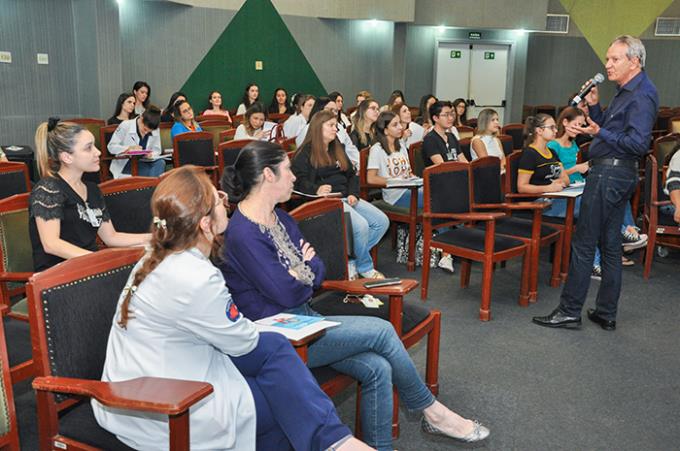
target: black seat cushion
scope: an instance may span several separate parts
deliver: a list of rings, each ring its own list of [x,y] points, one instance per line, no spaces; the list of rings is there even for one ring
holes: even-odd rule
[[[476,228],[458,227],[458,228],[438,234],[432,238],[431,247],[437,247],[437,243],[447,244],[480,252],[484,252],[485,231]],[[508,250],[523,245],[522,241],[515,239],[496,235],[494,238],[495,243],[494,250],[496,252]]]
[[[86,400],[64,412],[61,416],[59,422],[59,434],[105,450],[118,451],[131,451],[134,449],[129,447],[117,439],[117,437],[99,426],[94,416],[90,401]]]
[[[3,320],[6,336],[12,338],[7,340],[8,359],[11,367],[27,361],[32,358],[30,331],[28,322],[5,317]]]
[[[561,217],[542,215],[542,222],[552,224],[565,225],[565,218]],[[520,211],[513,214],[513,216],[524,219],[531,220],[533,217],[533,213],[525,211]],[[575,224],[577,223],[577,219],[578,218],[574,217],[573,222]]]
[[[327,316],[345,315],[356,316],[375,316],[383,319],[389,322],[389,299],[386,297],[379,297],[384,304],[376,309],[366,307],[360,303],[343,303],[345,293],[339,292],[324,292],[315,297],[312,301],[311,305],[313,309],[322,315]],[[430,313],[430,309],[414,302],[404,300],[403,305],[402,330],[404,334],[409,332],[427,318]]]
[[[533,222],[517,218],[502,218],[496,221],[496,232],[500,234],[526,238],[531,238],[532,230],[532,223]],[[553,227],[542,225],[541,226],[540,234],[541,238],[553,234],[558,230]],[[479,223],[475,226],[481,230],[485,229],[485,223]]]

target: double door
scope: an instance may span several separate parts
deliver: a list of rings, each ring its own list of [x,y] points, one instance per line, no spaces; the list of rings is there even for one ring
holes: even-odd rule
[[[478,112],[485,108],[492,108],[498,112],[502,124],[506,105],[506,95],[508,75],[508,56],[510,49],[510,45],[490,44],[478,44],[439,42],[435,65],[435,90],[434,95],[438,98],[452,101],[458,98],[463,98],[467,100],[469,105],[467,118],[477,117]]]

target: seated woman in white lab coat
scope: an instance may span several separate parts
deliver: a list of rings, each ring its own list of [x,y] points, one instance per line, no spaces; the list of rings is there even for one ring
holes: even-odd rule
[[[258,333],[253,323],[243,317],[233,302],[222,275],[208,258],[220,249],[218,244],[227,224],[227,199],[224,193],[216,191],[205,173],[193,166],[183,166],[169,174],[157,187],[152,199],[153,227],[150,250],[134,268],[120,297],[110,334],[102,380],[115,381],[148,376],[204,381],[212,384],[215,392],[191,410],[191,448],[218,450],[261,450],[320,449],[365,450],[370,448],[352,437],[350,430],[338,418],[332,403],[320,389],[310,372],[285,338],[277,333]],[[92,405],[98,423],[128,445],[137,449],[160,449],[168,442],[168,420],[154,415],[134,414],[110,408],[93,401]]]

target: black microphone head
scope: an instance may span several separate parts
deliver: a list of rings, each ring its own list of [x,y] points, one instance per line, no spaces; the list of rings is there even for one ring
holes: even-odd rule
[[[593,82],[594,80],[595,84],[599,84],[603,82],[605,80],[604,76],[600,73],[598,73],[593,77]]]

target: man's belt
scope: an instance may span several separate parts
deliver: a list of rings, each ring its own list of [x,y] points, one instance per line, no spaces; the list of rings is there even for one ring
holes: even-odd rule
[[[590,166],[600,165],[619,166],[630,168],[637,170],[638,168],[638,161],[630,159],[606,158],[596,158],[588,161]]]

